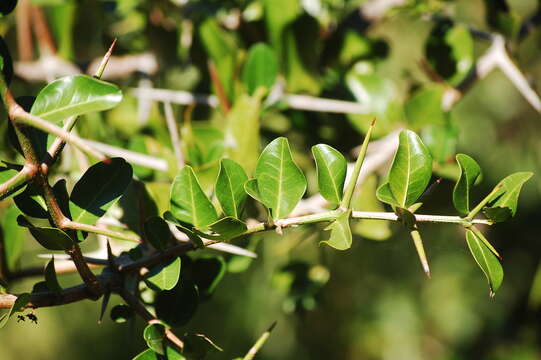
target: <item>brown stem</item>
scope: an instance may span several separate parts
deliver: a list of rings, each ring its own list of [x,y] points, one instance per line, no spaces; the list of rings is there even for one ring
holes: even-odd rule
[[[219,101],[224,113],[228,113],[231,107],[218,73],[217,69],[213,62],[209,59],[208,65],[209,73],[213,84],[215,88],[217,97],[218,97]]]
[[[31,61],[33,56],[33,43],[31,30],[30,25],[30,7],[29,0],[21,0],[18,4],[16,11],[17,40],[19,60],[22,61]]]
[[[35,5],[34,4],[31,8],[34,32],[38,41],[38,45],[40,50],[40,56],[47,55],[51,55],[56,54],[56,48],[47,24],[45,17],[41,8]]]
[[[150,267],[164,260],[177,256],[184,254],[195,249],[194,245],[190,242],[186,242],[167,249],[161,252],[153,254],[147,257],[119,267],[119,272],[127,272],[139,269],[143,267]]]

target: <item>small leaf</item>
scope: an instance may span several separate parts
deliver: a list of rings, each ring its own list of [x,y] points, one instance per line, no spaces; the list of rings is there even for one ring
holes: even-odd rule
[[[198,307],[199,297],[197,287],[192,283],[183,279],[171,290],[167,290],[159,292],[156,297],[155,306],[156,314],[158,318],[164,321],[169,325],[174,326],[182,326],[188,323],[195,313]]]
[[[132,309],[129,306],[121,304],[115,306],[111,309],[110,316],[112,320],[116,323],[124,323],[128,320],[133,317],[134,313]]]
[[[166,332],[166,327],[162,324],[157,323],[153,323],[146,326],[144,330],[143,335],[148,347],[157,353],[161,355],[165,355],[165,350],[166,344],[164,344],[166,337],[165,330]]]
[[[8,312],[0,316],[0,329],[4,327],[7,323],[9,319],[14,313],[22,311],[26,305],[31,299],[31,298],[30,294],[26,293],[25,293],[18,295],[18,296],[13,305],[9,310]]]
[[[43,198],[39,195],[34,186],[30,185],[23,192],[14,197],[14,201],[16,205],[22,213],[31,217],[45,219],[49,218],[46,204]]]
[[[199,297],[204,298],[209,297],[213,292],[224,276],[226,271],[226,264],[222,257],[218,256],[207,257],[202,257],[195,260],[192,266],[194,281],[197,286],[199,293]]]
[[[377,189],[376,196],[380,201],[388,204],[392,206],[398,206],[398,203],[394,197],[391,191],[390,186],[388,182],[385,182]]]
[[[286,217],[294,208],[305,193],[307,184],[305,176],[293,160],[287,139],[283,137],[280,137],[271,142],[264,150],[261,154],[258,160],[255,172],[255,176],[263,204],[267,206],[271,211],[274,220]]]
[[[151,349],[147,349],[132,359],[133,360],[163,360],[165,357],[158,354]],[[170,346],[166,348],[166,354],[165,358],[168,360],[183,360],[187,359],[176,350],[172,347]]]
[[[70,197],[70,206],[69,206],[73,221],[90,225],[94,225],[97,220],[106,213],[107,209],[119,199],[124,193],[132,180],[132,167],[123,158],[112,158],[98,163],[90,167],[83,175],[75,185]]]
[[[251,47],[248,53],[247,59],[242,72],[242,80],[246,87],[249,94],[252,95],[258,87],[264,87],[269,90],[275,82],[278,72],[278,64],[275,53],[271,47],[263,43],[257,43]]]
[[[119,88],[115,85],[94,78],[86,75],[76,75],[74,76],[67,76],[50,83],[40,91],[31,110],[32,114],[49,121],[56,122],[64,120],[72,116],[76,116],[91,112],[96,112],[109,109],[117,105],[122,99],[122,94]]]
[[[20,215],[17,219],[17,221],[20,226],[27,227],[35,239],[44,247],[49,250],[69,250],[73,245],[71,238],[63,231],[57,228],[45,227],[34,227],[24,216]]]
[[[184,354],[191,359],[205,359],[209,353],[221,352],[223,350],[213,342],[206,336],[202,334],[187,334],[184,338],[185,344]]]
[[[193,225],[199,228],[205,228],[210,224],[216,221],[218,217],[215,209],[211,202],[201,188],[191,166],[184,166],[178,173],[174,180],[171,191],[170,205],[173,216],[179,220]]]
[[[2,1],[0,4],[0,13],[3,17],[4,16],[12,12],[15,8],[17,4],[17,0],[2,0]]]
[[[240,236],[245,233],[247,229],[247,225],[243,221],[230,217],[225,217],[210,225],[209,226],[210,230],[215,233],[220,235],[214,235],[213,238],[224,240],[229,240]]]
[[[495,207],[483,208],[483,212],[487,218],[494,222],[503,222],[507,220],[512,217],[512,213],[510,208],[508,207],[498,207],[500,206]]]
[[[196,247],[201,248],[205,247],[204,246],[202,239],[196,234],[194,230],[188,228],[182,223],[177,219],[174,217],[170,211],[166,211],[163,215],[164,219],[168,222],[176,226],[177,229],[188,236],[188,237]]]
[[[244,185],[244,188],[247,194],[258,202],[263,203],[259,189],[258,184],[256,179],[251,179],[247,181],[246,181]]]
[[[2,221],[2,226],[3,234],[2,238],[4,243],[4,254],[7,266],[9,270],[14,270],[18,260],[23,252],[25,236],[25,230],[17,224],[17,219],[21,212],[13,205],[11,205],[4,214]]]
[[[346,250],[350,248],[352,243],[352,236],[349,222],[351,214],[351,209],[343,213],[336,218],[326,229],[331,231],[330,235],[329,240],[320,242],[330,246],[338,250]]]
[[[345,158],[340,152],[328,145],[323,144],[319,144],[312,147],[312,152],[316,162],[318,179],[318,183],[321,195],[333,205],[337,205],[341,202],[343,195],[343,191],[347,168],[347,162]]]
[[[146,240],[155,248],[158,250],[164,250],[171,242],[172,235],[168,225],[167,225],[166,221],[159,217],[154,216],[147,219],[144,224],[144,231],[146,236]]]
[[[47,264],[45,268],[45,281],[47,286],[49,290],[55,292],[56,294],[60,294],[62,292],[62,288],[59,283],[56,274],[54,263],[54,255],[49,262]]]
[[[508,176],[501,181],[496,187],[501,187],[501,189],[494,194],[489,201],[490,207],[499,207],[503,208],[505,207],[509,208],[511,212],[511,216],[514,216],[516,213],[518,200],[523,184],[533,176],[533,173],[529,172],[518,172]]]
[[[242,209],[247,195],[244,189],[244,184],[248,179],[248,178],[243,168],[233,160],[229,159],[222,159],[220,163],[220,169],[216,184],[216,196],[218,199],[225,215],[239,219],[242,212]]]
[[[165,264],[160,264],[151,269],[146,276],[145,281],[151,285],[161,290],[170,290],[175,287],[179,280],[181,268],[181,259],[178,257],[173,260]]]
[[[464,154],[456,154],[456,160],[460,168],[460,176],[453,190],[453,204],[458,211],[463,214],[468,214],[470,210],[470,193],[471,189],[481,174],[481,169],[475,160],[469,156]]]
[[[402,208],[407,208],[415,203],[416,201],[423,193],[430,180],[432,172],[432,158],[430,152],[415,133],[406,129],[399,134],[399,145],[389,173],[389,186],[392,194]]]
[[[491,291],[490,292],[492,297],[500,287],[503,280],[503,270],[499,261],[493,253],[488,249],[480,238],[476,234],[476,233],[470,230],[466,230],[466,240],[471,253],[479,266],[485,274],[488,280]]]

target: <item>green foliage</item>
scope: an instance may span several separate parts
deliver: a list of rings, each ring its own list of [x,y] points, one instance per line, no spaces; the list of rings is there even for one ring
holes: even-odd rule
[[[469,213],[470,209],[470,196],[471,190],[480,176],[481,176],[481,169],[475,160],[469,156],[464,154],[456,154],[456,160],[460,168],[460,176],[454,187],[453,194],[453,204],[458,211],[464,215]]]
[[[475,231],[470,230],[466,230],[466,241],[473,257],[487,277],[491,291],[491,296],[494,296],[495,292],[499,289],[503,280],[503,270],[500,263],[494,254],[484,244]]]
[[[49,227],[36,227],[30,223],[24,216],[20,215],[17,218],[17,223],[21,226],[28,228],[30,232],[36,240],[39,243],[45,248],[49,250],[68,250],[72,248],[73,242],[69,235],[63,231],[57,228]]]
[[[316,162],[319,189],[322,196],[333,205],[339,205],[343,196],[343,191],[347,167],[347,162],[343,155],[335,149],[325,144],[319,144],[312,147],[312,153]]]
[[[250,48],[246,62],[243,69],[242,78],[249,94],[253,95],[258,88],[262,87],[269,91],[275,81],[278,73],[278,65],[276,57],[273,50],[267,45],[263,43],[259,43],[254,45]]]
[[[341,214],[328,226],[327,230],[330,230],[330,235],[329,240],[321,242],[332,247],[338,250],[346,250],[350,248],[352,243],[352,235],[350,227],[349,221],[351,214],[351,210],[347,210]]]
[[[151,269],[145,277],[145,281],[151,286],[156,288],[160,290],[170,290],[175,287],[178,282],[180,277],[181,265],[181,258],[175,258],[175,259],[166,263],[160,264]]]
[[[234,218],[240,218],[245,200],[247,195],[244,189],[244,184],[248,179],[248,178],[243,168],[236,162],[230,159],[223,159],[220,163],[220,169],[216,183],[216,196],[219,201],[223,211],[226,216],[230,216]]]

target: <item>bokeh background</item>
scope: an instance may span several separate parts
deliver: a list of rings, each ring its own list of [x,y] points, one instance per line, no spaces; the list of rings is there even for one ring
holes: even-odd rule
[[[535,0],[382,1],[342,0],[116,0],[20,0],[17,12],[0,20],[0,33],[6,40],[16,63],[38,61],[51,53],[42,39],[32,41],[30,56],[23,46],[21,5],[40,7],[55,46],[53,55],[84,70],[93,59],[101,57],[114,37],[118,38],[115,56],[134,56],[144,53],[154,54],[156,63],[149,68],[135,66],[135,70],[111,80],[126,90],[121,106],[104,114],[86,116],[77,129],[81,136],[161,157],[173,158],[162,109],[155,103],[141,103],[127,89],[146,86],[208,94],[214,92],[207,62],[213,59],[233,101],[242,91],[226,78],[238,76],[249,47],[258,42],[269,43],[277,53],[287,92],[363,103],[355,88],[355,78],[370,95],[372,110],[362,116],[295,110],[283,105],[259,113],[262,145],[279,136],[288,136],[297,161],[310,178],[310,194],[317,192],[309,147],[320,142],[331,144],[352,159],[353,149],[361,143],[367,119],[378,116],[381,138],[394,129],[410,127],[429,137],[442,115],[447,132],[432,144],[432,150],[443,142],[450,144],[435,164],[436,175],[444,178],[426,200],[421,213],[455,215],[451,200],[454,182],[453,153],[471,154],[483,168],[483,182],[475,189],[475,199],[482,199],[502,177],[516,171],[533,171],[537,175],[525,185],[516,218],[486,229],[487,236],[503,256],[504,284],[495,297],[490,299],[486,280],[469,253],[461,229],[452,225],[422,224],[421,228],[432,271],[432,279],[425,278],[408,234],[397,225],[380,222],[365,223],[357,229],[352,248],[344,253],[318,244],[326,236],[318,226],[290,229],[282,237],[270,232],[236,243],[256,251],[259,257],[254,260],[223,254],[229,270],[210,300],[200,305],[194,318],[179,333],[190,331],[206,334],[225,351],[208,356],[212,359],[228,359],[243,355],[273,321],[279,322],[257,359],[432,359],[464,359],[525,360],[541,358],[541,299],[540,240],[541,196],[541,116],[499,69],[461,88],[463,96],[447,113],[429,108],[434,100],[427,95],[412,105],[412,99],[424,89],[460,87],[467,73],[492,43],[478,36],[464,36],[452,50],[461,49],[467,56],[449,55],[449,45],[437,47],[450,25],[504,35],[510,56],[535,91],[541,87],[541,27],[537,26],[540,4]],[[107,317],[98,325],[100,304],[88,301],[57,308],[37,309],[38,325],[13,321],[0,331],[0,359],[129,359],[144,349],[141,320],[117,325]],[[17,95],[35,95],[48,79],[27,79],[20,69],[11,86]],[[152,173],[140,168],[138,175],[155,189],[154,194],[167,193],[171,174]],[[193,123],[202,127],[220,117],[220,111],[198,106],[193,113]],[[36,256],[41,251],[28,237],[19,268],[42,263]],[[67,157],[58,169],[59,177],[80,174],[77,162]],[[12,292],[29,290],[39,277],[13,283]],[[64,287],[79,282],[77,275],[60,278]],[[380,177],[369,179],[365,193],[373,192]],[[438,57],[454,58],[450,73]],[[181,122],[185,107],[176,105],[177,120]],[[459,60],[466,60],[466,72],[457,70]],[[3,155],[11,154],[6,141],[0,147]],[[383,209],[368,198],[371,209]],[[2,202],[0,212],[10,205]],[[233,61],[233,72],[226,62]]]

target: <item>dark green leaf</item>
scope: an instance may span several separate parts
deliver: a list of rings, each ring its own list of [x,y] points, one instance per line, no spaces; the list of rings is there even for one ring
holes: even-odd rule
[[[341,201],[343,196],[343,191],[347,168],[347,162],[345,158],[340,152],[328,145],[323,144],[319,144],[312,147],[312,152],[316,163],[319,189],[322,196],[334,206],[338,205]]]
[[[487,248],[482,240],[478,237],[474,231],[466,230],[466,240],[469,248],[474,258],[479,266],[485,274],[488,280],[491,291],[490,293],[492,297],[499,288],[503,280],[503,270],[499,261],[493,253]]]
[[[135,360],[162,360],[165,358],[162,356],[161,356],[155,352],[151,349],[147,349],[132,359]],[[173,347],[169,346],[166,349],[166,357],[165,357],[168,360],[184,360],[187,359],[176,350]]]
[[[218,199],[225,215],[228,216],[239,219],[242,212],[242,209],[247,195],[244,189],[244,184],[248,179],[248,178],[243,168],[233,160],[227,159],[223,159],[220,163],[220,169],[216,184],[216,196]]]
[[[147,241],[158,250],[164,250],[171,242],[172,235],[168,225],[167,225],[166,221],[159,217],[154,216],[147,219],[144,224],[144,229]]]
[[[196,234],[194,230],[190,229],[185,226],[186,224],[181,223],[179,220],[174,217],[170,211],[166,211],[163,215],[164,219],[168,222],[176,226],[177,229],[187,235],[188,237],[196,247],[200,248],[204,247],[204,245],[202,239]]]
[[[338,250],[346,250],[350,248],[352,243],[352,236],[349,222],[351,215],[351,209],[343,213],[337,217],[335,221],[328,226],[326,230],[330,230],[331,232],[329,240],[320,242],[330,246]]]
[[[244,222],[234,218],[230,217],[225,217],[210,225],[209,226],[210,230],[215,233],[220,235],[219,236],[215,235],[214,238],[225,240],[233,239],[240,236],[246,232],[248,226]]]
[[[2,36],[0,36],[0,68],[6,83],[9,85],[12,79],[13,75],[13,63],[12,58],[10,54],[9,49],[4,40]],[[9,2],[14,0],[7,0],[9,4]],[[6,0],[2,0],[2,4],[3,2]]]
[[[243,69],[242,79],[250,95],[252,95],[258,87],[264,87],[269,90],[275,82],[278,72],[278,64],[276,56],[272,48],[263,43],[257,43],[250,48],[246,62]]]
[[[152,286],[161,290],[170,290],[175,287],[178,282],[180,277],[181,265],[181,259],[178,257],[173,260],[164,264],[162,263],[157,265],[149,271],[144,280]]]
[[[7,266],[9,270],[14,270],[18,260],[23,252],[25,234],[24,230],[17,222],[17,218],[20,214],[20,211],[14,206],[10,206],[5,213],[2,222],[2,228],[3,232],[2,237],[4,245],[4,254]]]
[[[97,220],[106,213],[107,209],[119,199],[123,194],[132,180],[132,167],[123,158],[113,158],[98,163],[90,167],[79,180],[75,185],[70,197],[70,210],[73,221],[90,225],[94,225]]]
[[[261,154],[256,167],[255,176],[260,194],[264,204],[270,209],[274,219],[284,218],[292,211],[304,194],[307,186],[305,176],[293,160],[287,139],[283,137],[280,137],[271,142],[264,150]]]
[[[55,292],[56,294],[60,294],[62,290],[62,288],[59,283],[57,277],[55,269],[54,261],[54,257],[52,257],[50,261],[47,264],[45,268],[45,281],[47,286],[49,290]]]
[[[183,326],[191,319],[197,310],[199,298],[198,291],[195,285],[191,282],[182,280],[171,290],[160,291],[156,297],[155,306],[157,317],[172,326]]]
[[[184,337],[185,345],[184,354],[191,359],[202,359],[206,358],[209,353],[219,352],[223,351],[220,347],[215,344],[206,336],[202,334],[188,334]]]
[[[399,141],[399,145],[389,173],[389,187],[394,197],[402,208],[407,208],[415,203],[416,201],[423,193],[430,180],[432,172],[432,158],[430,152],[415,133],[408,130],[400,132]]]
[[[499,182],[496,188],[501,188],[490,198],[489,203],[490,207],[506,207],[510,209],[512,217],[516,214],[518,200],[521,189],[525,182],[533,176],[533,173],[529,172],[518,172],[508,176]]]
[[[160,355],[164,355],[165,351],[166,343],[164,343],[166,339],[166,333],[165,335],[166,327],[162,324],[154,323],[146,326],[144,330],[143,335],[148,347]]]
[[[21,215],[17,217],[17,221],[20,226],[27,227],[33,236],[41,245],[47,249],[52,250],[69,250],[73,245],[71,238],[63,231],[57,228],[45,227],[35,227],[23,216]]]
[[[110,316],[112,320],[116,323],[123,323],[133,317],[134,313],[132,309],[129,306],[125,305],[116,305],[111,309]]]
[[[458,211],[463,214],[468,214],[470,210],[470,195],[471,189],[481,174],[481,169],[475,160],[469,156],[464,154],[456,154],[456,160],[460,168],[460,176],[453,190],[453,204]]]
[[[172,186],[170,203],[173,216],[179,220],[193,225],[199,228],[205,228],[210,224],[216,221],[218,217],[215,209],[211,202],[201,188],[191,166],[186,166],[180,170],[175,178]]]
[[[500,206],[496,207],[484,208],[483,211],[486,217],[494,222],[503,222],[509,219],[512,215],[511,209],[508,207],[498,207]]]
[[[122,99],[122,94],[120,90],[117,86],[86,75],[77,75],[73,76],[68,76],[54,81],[50,83],[40,91],[32,108],[31,113],[44,119],[49,121],[56,122],[64,120],[72,116],[76,116],[91,112],[103,111],[111,108],[117,105]]]
[[[30,185],[23,192],[14,197],[14,201],[16,205],[22,213],[31,217],[45,219],[49,218],[46,204],[43,198],[38,194],[37,190],[34,186]]]
[[[195,260],[192,266],[193,277],[198,289],[200,297],[204,298],[211,295],[224,276],[226,271],[226,264],[222,257],[218,256],[211,257],[202,257]]]
[[[18,295],[17,299],[15,300],[14,305],[10,308],[8,312],[0,316],[0,329],[4,327],[7,323],[9,319],[14,313],[19,312],[23,310],[25,305],[30,301],[30,294],[26,293],[25,293]]]
[[[0,14],[4,16],[12,12],[15,8],[17,4],[17,0],[2,0],[2,2],[0,4]]]

